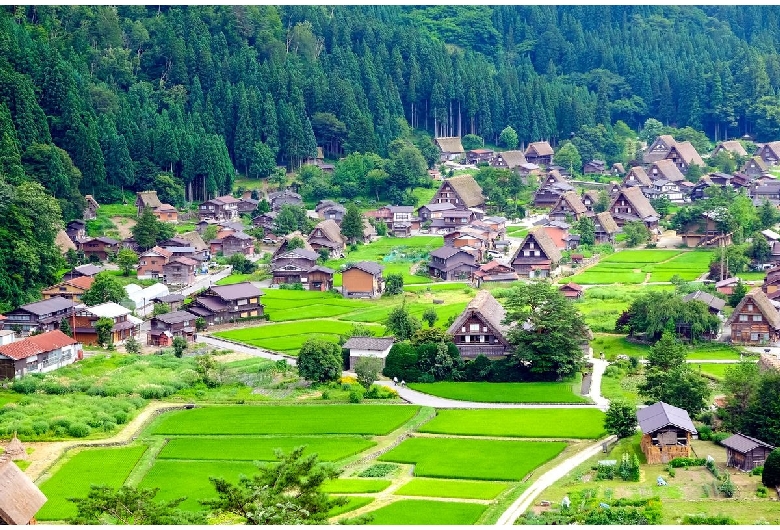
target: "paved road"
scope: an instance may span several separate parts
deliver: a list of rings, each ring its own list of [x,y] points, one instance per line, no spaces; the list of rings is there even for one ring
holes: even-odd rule
[[[601,395],[601,383],[602,377],[608,365],[607,361],[594,358],[590,360],[593,366],[593,370],[591,376],[591,380],[590,391],[588,395],[599,409],[606,411],[609,406],[609,400],[605,398]]]
[[[269,351],[264,349],[241,345],[228,341],[201,334],[198,334],[196,342],[206,344],[220,348],[229,349],[234,351],[272,360],[285,360],[289,365],[296,366],[296,361],[294,358]]]
[[[525,512],[533,502],[542,492],[575,468],[590,458],[601,452],[604,443],[616,440],[614,435],[603,439],[565,460],[557,466],[537,478],[534,482],[502,515],[495,524],[498,525],[513,525],[517,518]]]

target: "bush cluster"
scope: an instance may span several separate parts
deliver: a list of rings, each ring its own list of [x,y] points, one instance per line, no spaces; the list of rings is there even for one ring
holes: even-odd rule
[[[673,468],[691,467],[698,466],[702,466],[706,465],[707,459],[701,458],[677,457],[669,461],[669,466]]]
[[[683,525],[738,525],[737,521],[731,517],[726,515],[716,515],[695,514],[691,515],[685,515],[683,518]]]

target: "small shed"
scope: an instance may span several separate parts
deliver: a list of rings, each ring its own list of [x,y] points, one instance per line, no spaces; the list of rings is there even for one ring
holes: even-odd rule
[[[343,348],[349,350],[349,370],[354,371],[356,362],[362,357],[375,357],[382,360],[382,366],[384,369],[384,362],[394,342],[394,337],[352,337],[344,344]]]
[[[0,455],[0,525],[24,525],[34,523],[34,516],[47,500],[45,496],[25,473],[5,455]]]
[[[17,436],[15,431],[13,438],[5,449],[5,455],[7,455],[13,460],[22,460],[26,458],[27,454],[25,449],[23,445]]]
[[[739,433],[737,433],[722,441],[721,443],[727,450],[727,466],[736,468],[743,471],[750,471],[759,466],[763,466],[767,457],[774,447],[762,441]]]
[[[692,435],[698,434],[687,411],[662,402],[659,402],[637,411],[637,417],[640,428],[643,434],[640,445],[648,464],[666,463],[677,457],[689,457],[691,448],[690,442]]]
[[[572,282],[570,282],[560,287],[559,286],[559,290],[566,298],[573,299],[579,299],[583,297],[584,291],[584,287]]]

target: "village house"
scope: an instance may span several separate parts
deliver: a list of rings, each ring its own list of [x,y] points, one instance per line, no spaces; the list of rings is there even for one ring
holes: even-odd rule
[[[751,179],[756,179],[767,173],[769,167],[762,157],[758,156],[755,156],[747,160],[746,160],[740,171]]]
[[[135,204],[137,211],[137,215],[139,218],[147,207],[153,210],[162,205],[161,201],[158,199],[157,191],[152,190],[146,191],[137,192],[137,196]]]
[[[317,265],[318,253],[304,248],[300,248],[287,251],[274,257],[271,267],[272,271],[272,284],[285,284],[300,283],[310,290],[323,291],[330,290],[333,286],[333,275],[335,271],[329,268]]]
[[[716,282],[715,285],[716,291],[722,294],[729,295],[733,294],[733,290],[735,286],[739,283],[740,279],[735,277],[725,278],[722,280]]]
[[[495,156],[495,152],[490,149],[481,148],[467,151],[466,154],[467,163],[475,165],[482,163],[490,164]]]
[[[355,263],[351,264],[342,271],[342,293],[344,297],[351,298],[372,298],[380,296],[385,291],[385,281],[382,275],[384,267],[375,262],[365,261]]]
[[[81,306],[76,309],[73,328],[74,338],[85,344],[93,345],[98,343],[98,336],[95,325],[100,318],[110,318],[114,323],[111,331],[110,342],[114,344],[121,344],[131,336],[136,337],[140,335],[142,320],[133,316],[131,310],[113,302],[107,302],[91,307]]]
[[[314,250],[308,242],[307,240],[307,236],[303,235],[300,231],[295,231],[283,237],[280,243],[279,247],[277,247],[272,256],[272,259],[276,259],[276,257],[285,252],[289,249],[290,243],[293,240],[298,240],[298,243],[302,242],[303,244],[302,248],[309,250]]]
[[[455,210],[459,208],[456,205],[448,202],[443,202],[441,203],[433,203],[420,206],[417,210],[418,215],[422,223],[423,222],[430,221],[434,219],[441,219],[446,211]]]
[[[345,342],[342,348],[348,350],[349,362],[349,370],[354,371],[356,363],[362,358],[371,357],[380,359],[382,368],[384,368],[386,358],[395,340],[394,337],[352,337]]]
[[[622,180],[622,186],[625,187],[637,186],[642,187],[648,187],[652,185],[652,182],[650,178],[643,167],[639,166],[633,166]]]
[[[237,205],[239,200],[229,195],[226,195],[205,201],[199,205],[198,210],[200,221],[211,219],[217,221],[236,221],[238,218],[238,212]]]
[[[609,211],[596,214],[593,219],[595,230],[595,244],[602,244],[606,243],[614,245],[616,235],[620,230],[620,229]]]
[[[543,183],[535,193],[533,199],[533,206],[540,208],[547,208],[551,207],[557,203],[561,195],[575,189],[572,185],[566,182],[556,182],[551,184]]]
[[[724,233],[719,226],[719,213],[714,211],[712,212],[704,212],[697,218],[692,220],[684,225],[677,233],[681,237],[684,244],[689,248],[720,245],[722,240],[725,245],[731,245],[731,234]]]
[[[97,211],[100,207],[99,203],[95,199],[92,194],[88,194],[84,197],[86,204],[86,206],[83,212],[83,217],[84,221],[96,219],[97,215]]]
[[[480,266],[473,274],[471,280],[478,289],[484,282],[511,282],[516,281],[520,278],[513,269],[494,260]]]
[[[546,222],[542,221],[543,224],[539,225],[556,247],[560,250],[567,250],[567,240],[570,235],[569,229],[572,228],[570,224],[563,221],[553,221],[547,220]]]
[[[566,284],[559,287],[559,291],[568,299],[579,299],[583,297],[584,293],[584,288],[576,283],[570,282]]]
[[[596,190],[583,190],[581,197],[581,201],[585,206],[588,212],[594,212],[596,204],[599,202],[599,197],[600,193]]]
[[[19,340],[0,346],[0,380],[19,378],[25,375],[35,373],[45,373],[70,364],[83,357],[82,346],[78,341],[59,330],[53,330]]]
[[[731,328],[731,342],[735,344],[756,345],[768,345],[775,344],[780,337],[780,315],[767,296],[760,288],[755,288],[746,294],[734,310],[728,321]]]
[[[780,297],[780,266],[774,266],[766,272],[761,288],[768,298],[773,299]]]
[[[606,162],[603,160],[595,160],[595,159],[584,164],[583,170],[583,174],[591,174],[602,175],[608,173],[606,166]]]
[[[94,281],[94,277],[88,276],[64,280],[50,287],[43,289],[41,293],[44,300],[56,297],[61,297],[73,301],[77,303],[81,301],[82,296],[92,285]]]
[[[73,242],[77,244],[81,241],[87,238],[86,233],[86,222],[82,220],[73,220],[67,223],[65,230],[68,236]]]
[[[63,256],[67,255],[67,253],[71,250],[75,252],[78,248],[63,229],[59,229],[55,237],[54,244],[58,249]]]
[[[683,296],[683,301],[687,302],[694,301],[698,301],[703,303],[707,306],[710,313],[716,315],[720,314],[725,307],[726,301],[713,295],[702,291],[698,290]]]
[[[670,150],[676,143],[675,139],[670,135],[660,135],[646,150],[643,156],[643,162],[646,164],[650,164],[666,158]]]
[[[690,456],[692,435],[698,434],[687,411],[662,402],[658,402],[645,408],[639,409],[636,414],[642,435],[640,446],[648,464],[664,464],[675,458],[681,457],[686,458]]]
[[[303,207],[304,205],[301,195],[286,188],[285,190],[274,192],[268,194],[268,201],[272,211],[277,212],[286,204],[299,207]]]
[[[745,157],[749,155],[748,154],[743,145],[739,141],[735,140],[729,140],[720,142],[713,151],[711,155],[713,157],[717,156],[720,152],[726,152],[733,156]]]
[[[574,191],[568,191],[560,196],[558,201],[553,206],[548,216],[549,220],[569,222],[571,220],[577,221],[588,214],[587,208],[583,203],[579,195]]]
[[[430,225],[430,230],[435,233],[448,233],[461,227],[468,225],[474,218],[474,213],[468,210],[457,210],[448,210],[444,212],[441,218],[433,219]]]
[[[533,163],[539,165],[549,166],[552,162],[554,151],[550,144],[546,141],[529,143],[524,153],[527,162]]]
[[[529,278],[543,278],[557,276],[558,266],[562,256],[560,251],[553,241],[541,227],[535,227],[528,232],[511,260],[512,266],[519,276]]]
[[[759,206],[767,201],[774,206],[780,205],[780,181],[774,180],[755,180],[749,188],[748,195],[751,198],[754,205]]]
[[[88,238],[79,243],[79,250],[88,258],[94,256],[101,261],[106,261],[110,255],[115,255],[119,249],[119,243],[118,241],[108,237],[97,237],[93,238]]]
[[[463,158],[465,154],[465,151],[461,143],[461,137],[440,137],[434,139],[434,142],[441,152],[440,155],[440,161],[442,162],[459,160]]]
[[[771,166],[776,165],[780,159],[780,141],[775,141],[773,142],[769,142],[763,145],[759,150],[757,154],[764,162],[766,165]]]
[[[139,263],[137,269],[137,279],[156,279],[164,277],[163,267],[169,260],[172,256],[172,252],[166,250],[158,246],[156,246],[139,255]]]
[[[757,467],[763,466],[769,454],[775,447],[755,438],[740,433],[736,433],[719,443],[726,448],[727,454],[727,467],[733,467],[745,472],[751,471]]]
[[[278,211],[270,211],[265,213],[258,215],[252,218],[252,225],[255,227],[259,227],[263,228],[266,237],[274,233],[275,231],[275,221],[278,215]]]
[[[158,220],[162,222],[169,222],[174,223],[178,222],[178,212],[175,206],[165,203],[163,203],[158,207],[153,210],[153,213]]]
[[[235,254],[240,253],[248,257],[254,256],[254,246],[256,239],[253,237],[241,231],[236,231],[219,238],[219,251],[221,251],[224,257],[229,257]]]
[[[618,226],[622,228],[626,223],[634,221],[642,221],[654,236],[657,232],[659,216],[648,200],[643,194],[640,188],[636,187],[622,188],[610,205],[609,211]]]
[[[150,330],[147,335],[147,344],[157,346],[170,346],[174,337],[183,337],[189,342],[194,341],[196,330],[195,321],[198,317],[194,314],[183,310],[181,310],[159,315],[153,317],[150,323]]]
[[[187,257],[174,257],[162,266],[164,283],[168,285],[188,286],[195,282],[196,273],[199,262],[193,258]]]
[[[664,180],[672,182],[681,182],[685,180],[685,176],[675,164],[673,160],[665,159],[654,163],[649,167],[648,175],[651,180]]]
[[[477,208],[481,209],[485,209],[485,200],[481,188],[471,175],[461,175],[444,180],[429,204],[450,203],[461,209]]]
[[[210,226],[216,226],[219,230],[220,222],[210,218],[208,219],[203,219],[198,221],[195,225],[196,231],[202,236],[206,229]]]
[[[67,280],[73,279],[81,277],[93,277],[104,270],[102,266],[91,264],[86,264],[82,265],[79,265],[67,272],[65,274],[62,279]]]
[[[665,197],[672,203],[683,203],[685,195],[678,184],[676,183],[661,179],[654,180],[650,186],[641,188],[643,193],[649,200],[653,200]]]
[[[470,278],[471,276],[478,267],[475,255],[462,248],[443,246],[431,252],[428,270],[431,277],[438,278],[445,280],[462,280]]]
[[[61,321],[65,319],[70,320],[74,313],[75,303],[71,300],[59,296],[55,296],[48,299],[23,305],[5,314],[5,329],[13,329],[17,326],[23,335],[27,335],[33,332],[44,332],[59,329]]]
[[[342,256],[346,245],[346,240],[341,233],[339,226],[334,219],[326,219],[315,226],[308,238],[308,243],[314,251],[319,252],[321,248],[327,249],[331,256],[335,258]]]
[[[510,150],[501,152],[495,154],[494,158],[491,160],[490,165],[497,168],[508,169],[514,172],[518,172],[520,166],[528,163],[523,152],[519,150]]]
[[[500,358],[508,354],[513,350],[506,337],[510,327],[503,323],[506,315],[505,310],[489,292],[481,289],[448,329],[447,333],[451,336],[462,358],[472,360],[479,355],[484,355],[491,359]]]
[[[36,524],[35,515],[47,501],[47,497],[43,494],[31,479],[14,463],[9,455],[3,453],[0,457],[0,525],[29,525]]]
[[[618,162],[612,164],[610,174],[614,176],[621,176],[625,174],[626,172],[623,164]]]
[[[705,164],[701,157],[694,147],[688,140],[684,142],[677,142],[670,148],[669,152],[665,158],[672,161],[675,165],[682,173],[686,173],[691,165],[698,165],[703,168]]]
[[[263,293],[250,282],[243,282],[238,284],[211,287],[196,297],[186,310],[205,319],[208,325],[213,325],[231,322],[246,318],[253,318],[263,316],[264,307],[260,300]]]
[[[390,205],[386,205],[375,210],[364,212],[364,218],[371,218],[377,221],[383,221],[387,226],[389,231],[393,233],[396,237],[408,237],[413,229],[419,229],[420,222],[420,218],[414,215],[415,206]],[[447,207],[455,208],[454,204]]]
[[[178,293],[173,294],[160,295],[155,297],[151,300],[153,304],[166,304],[171,312],[177,311],[181,306],[185,299],[185,295]]]
[[[252,214],[256,210],[258,206],[260,201],[256,199],[251,199],[251,191],[246,191],[243,195],[238,201],[236,205],[236,208],[239,215],[244,214]]]
[[[346,212],[346,207],[338,203],[331,200],[321,200],[315,208],[315,210],[321,219],[332,219],[339,225],[340,225]]]

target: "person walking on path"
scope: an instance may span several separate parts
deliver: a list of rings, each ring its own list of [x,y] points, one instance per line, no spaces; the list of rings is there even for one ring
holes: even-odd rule
[[[396,376],[394,376],[393,379],[394,386],[397,386],[398,382],[398,380]]]

